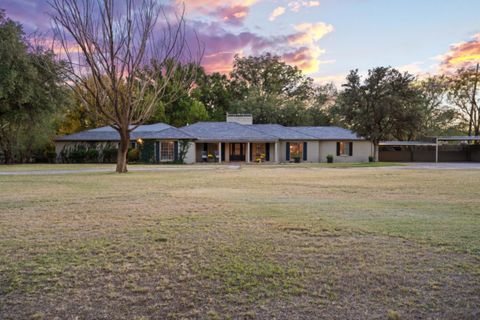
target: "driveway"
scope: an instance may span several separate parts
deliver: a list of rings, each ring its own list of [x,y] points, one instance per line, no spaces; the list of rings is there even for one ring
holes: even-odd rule
[[[443,170],[456,169],[456,170],[461,169],[466,169],[470,170],[475,169],[480,169],[480,162],[453,162],[446,163],[448,162],[442,163],[443,162],[435,163],[422,163],[409,163],[405,166],[397,167],[391,167],[389,168],[408,169],[439,169]]]

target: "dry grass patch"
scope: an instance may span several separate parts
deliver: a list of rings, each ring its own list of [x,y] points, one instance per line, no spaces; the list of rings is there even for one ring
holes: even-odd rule
[[[478,171],[423,171],[399,170],[287,168],[246,166],[240,170],[153,172],[134,172],[124,175],[105,173],[87,173],[67,175],[0,176],[0,318],[11,319],[85,318],[166,319],[195,318],[276,318],[383,319],[397,315],[402,318],[478,318],[480,301],[480,235]]]

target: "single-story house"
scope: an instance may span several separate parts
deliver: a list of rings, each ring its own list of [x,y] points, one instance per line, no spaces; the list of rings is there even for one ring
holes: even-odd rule
[[[141,144],[143,150],[148,145],[151,150],[151,156],[147,157],[148,162],[169,162],[177,160],[179,156],[179,143],[183,141],[189,146],[183,159],[185,163],[218,162],[256,162],[279,163],[298,161],[297,162],[327,162],[327,155],[332,155],[335,162],[367,162],[373,153],[373,147],[372,143],[346,129],[332,126],[318,127],[287,127],[276,124],[253,124],[251,115],[227,115],[227,122],[200,122],[180,128],[175,128],[163,123],[138,126],[131,134],[131,147],[135,148]],[[56,138],[56,149],[58,161],[62,161],[65,151],[71,150],[80,145],[101,149],[107,146],[118,148],[119,136],[116,130],[107,126]]]
[[[287,127],[276,124],[243,124],[227,120],[227,122],[200,122],[180,128],[185,132],[196,138],[194,142],[195,148],[195,162],[206,162],[210,161],[221,162],[274,162],[279,163],[290,162],[295,160],[303,162],[327,162],[327,155],[332,155],[335,162],[367,162],[373,153],[373,145],[368,141],[345,129],[337,127]]]
[[[163,123],[157,123],[149,125],[140,125],[131,132],[131,148],[137,148],[140,144],[149,150],[147,157],[146,162],[171,162],[178,160],[179,148],[179,142],[184,141],[189,142],[194,140],[194,138],[182,130]],[[64,154],[81,146],[82,147],[92,148],[100,151],[108,149],[117,149],[120,139],[118,132],[113,128],[109,126],[97,128],[59,137],[55,140],[55,146],[57,157],[57,161],[62,162]]]

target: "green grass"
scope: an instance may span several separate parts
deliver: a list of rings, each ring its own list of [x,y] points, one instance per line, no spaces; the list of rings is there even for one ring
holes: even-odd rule
[[[282,318],[378,318],[384,319],[398,315],[402,318],[477,318],[480,301],[480,207],[479,170],[367,170],[352,168],[341,170],[316,170],[330,165],[243,166],[240,170],[191,170],[136,172],[120,175],[108,172],[61,175],[0,176],[0,319],[34,318],[94,318],[98,317],[135,319],[182,318]],[[34,166],[35,170],[85,167],[84,166]]]

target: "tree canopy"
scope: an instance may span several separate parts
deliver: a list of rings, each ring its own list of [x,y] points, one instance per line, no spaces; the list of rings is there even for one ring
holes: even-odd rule
[[[41,152],[53,135],[52,124],[52,118],[55,112],[60,109],[65,99],[65,89],[60,85],[61,77],[60,68],[53,58],[53,53],[40,47],[32,47],[26,39],[21,25],[7,18],[4,12],[0,10],[0,146],[2,150],[5,162],[22,161],[30,161],[34,151]]]
[[[412,74],[402,73],[395,69],[388,67],[380,67],[369,70],[367,77],[363,82],[357,70],[351,71],[347,78],[347,82],[344,86],[344,91],[340,94],[336,110],[342,121],[358,134],[370,140],[376,145],[382,140],[394,139],[407,140],[414,139],[424,121],[424,113],[421,107],[422,92],[413,86],[415,78]]]

